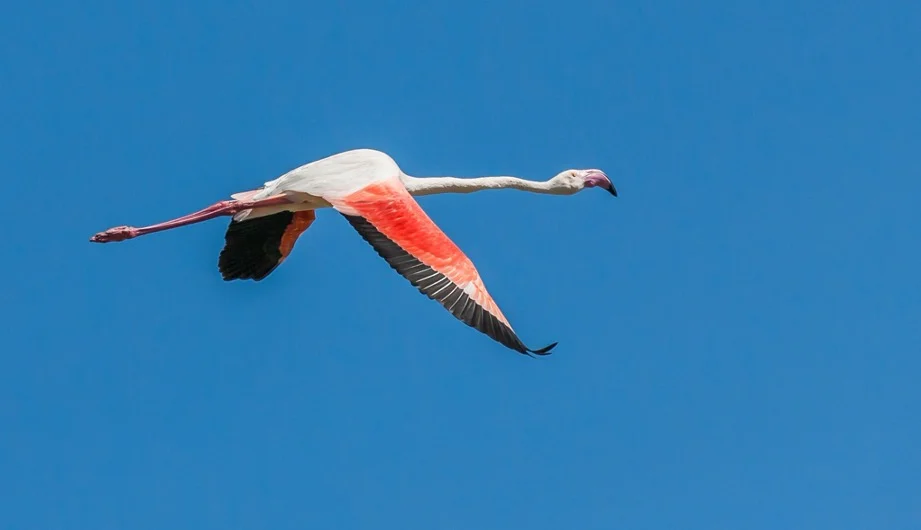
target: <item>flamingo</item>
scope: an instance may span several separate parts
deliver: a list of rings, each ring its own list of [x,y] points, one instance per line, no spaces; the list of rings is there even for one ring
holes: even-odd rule
[[[557,342],[535,350],[524,345],[488,292],[480,275],[471,261],[427,215],[413,197],[443,193],[466,193],[490,189],[512,189],[552,195],[572,195],[586,188],[600,187],[617,197],[617,191],[608,176],[600,169],[572,169],[564,171],[546,181],[532,181],[509,176],[471,178],[437,177],[418,178],[406,175],[389,155],[373,149],[356,149],[332,155],[295,168],[257,189],[231,194],[231,200],[220,201],[202,210],[168,221],[144,227],[117,226],[93,235],[89,240],[98,243],[118,242],[223,216],[232,216],[217,266],[224,280],[262,280],[286,260],[299,236],[313,224],[317,209],[332,208],[339,212],[390,266],[426,296],[438,302],[458,319],[512,350],[529,355],[549,355]]]

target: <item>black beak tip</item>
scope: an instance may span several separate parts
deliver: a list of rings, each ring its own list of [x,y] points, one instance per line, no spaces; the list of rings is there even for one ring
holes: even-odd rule
[[[610,188],[609,187],[609,192],[615,197],[619,196],[618,195],[618,193],[616,189],[612,184]]]

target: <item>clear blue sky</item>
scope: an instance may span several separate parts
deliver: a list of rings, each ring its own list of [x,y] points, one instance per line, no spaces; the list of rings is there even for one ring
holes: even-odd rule
[[[5,7],[0,23],[0,163],[5,199],[0,386],[0,528],[13,530],[398,528],[403,529],[916,529],[921,527],[921,178],[921,7],[915,2],[798,1],[689,3],[531,2],[170,2],[23,2]],[[513,174],[541,180],[569,167],[602,167],[615,179],[620,198],[595,190],[572,197],[533,196],[515,191],[423,198],[420,203],[477,264],[493,294],[528,345],[561,341],[553,357],[534,360],[512,353],[458,322],[394,273],[338,214],[323,211],[284,265],[263,283],[223,282],[216,268],[226,219],[116,245],[91,245],[88,236],[111,225],[152,223],[192,211],[314,159],[359,146],[386,150],[411,174]]]

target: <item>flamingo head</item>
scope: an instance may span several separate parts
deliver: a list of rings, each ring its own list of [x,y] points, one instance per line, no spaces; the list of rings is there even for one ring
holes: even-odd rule
[[[566,194],[575,193],[584,189],[598,187],[606,190],[614,196],[618,195],[615,187],[610,179],[604,172],[599,169],[573,169],[562,172],[552,179],[561,192]]]

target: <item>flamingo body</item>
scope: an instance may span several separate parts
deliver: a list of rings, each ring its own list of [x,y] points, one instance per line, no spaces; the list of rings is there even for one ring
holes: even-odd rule
[[[232,194],[233,201],[222,201],[204,210],[163,223],[140,228],[121,226],[97,234],[90,239],[95,242],[118,241],[198,222],[224,215],[232,216],[218,262],[219,270],[225,280],[249,279],[259,281],[265,278],[289,256],[297,240],[315,222],[317,209],[332,208],[339,212],[391,267],[429,298],[437,301],[458,319],[519,353],[547,355],[557,343],[538,349],[530,349],[522,343],[490,294],[474,264],[461,250],[427,215],[412,196],[434,193],[462,193],[484,189],[511,188],[558,195],[569,195],[589,187],[602,187],[616,196],[616,191],[607,176],[599,170],[567,170],[545,182],[528,181],[512,177],[486,177],[477,179],[433,178],[420,179],[406,175],[388,154],[368,149],[357,149],[330,156],[301,166],[265,183],[262,188]]]
[[[267,182],[251,196],[251,200],[259,200],[282,194],[289,194],[295,196],[303,207],[313,209],[331,208],[331,201],[344,198],[372,184],[394,178],[398,179],[402,172],[394,160],[388,155],[379,151],[368,149],[357,149],[336,154],[301,166],[273,180]],[[250,213],[241,213],[234,217],[239,220],[276,211],[270,207]]]

